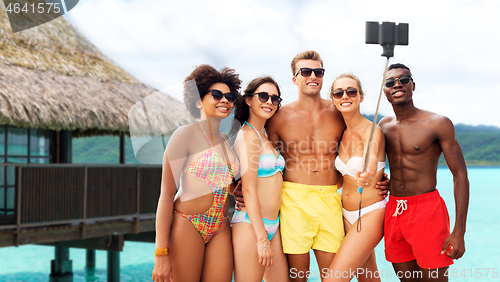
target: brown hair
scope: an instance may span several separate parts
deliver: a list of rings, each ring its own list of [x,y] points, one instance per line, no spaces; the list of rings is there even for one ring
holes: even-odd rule
[[[337,77],[332,84],[330,90],[330,97],[333,98],[334,85],[339,79],[344,78],[349,78],[354,80],[358,86],[358,91],[360,95],[360,97],[364,97],[365,94],[364,93],[360,79],[358,77],[351,73],[344,73]]]
[[[250,82],[246,88],[242,97],[236,101],[235,106],[235,112],[234,116],[233,125],[236,123],[237,126],[233,126],[230,135],[236,134],[239,129],[238,126],[242,126],[244,122],[248,120],[249,116],[249,107],[245,101],[245,97],[252,97],[251,94],[254,94],[258,87],[266,83],[273,84],[276,88],[279,96],[281,97],[280,89],[278,84],[272,77],[268,76],[265,76],[256,78]],[[278,111],[280,106],[278,105]]]
[[[312,60],[319,61],[321,65],[322,68],[323,66],[323,62],[318,52],[311,50],[307,50],[309,51],[304,51],[296,55],[293,59],[291,63],[291,67],[292,73],[294,76],[296,72],[296,65],[298,61],[303,60]]]
[[[209,87],[216,83],[223,83],[227,85],[231,92],[238,94],[241,87],[241,81],[238,74],[235,73],[236,70],[225,67],[219,71],[209,65],[204,64],[195,68],[191,74],[184,80],[183,99],[190,114],[196,118],[200,118],[200,110],[196,107],[196,103],[206,95]],[[195,80],[195,83],[186,83],[191,80]]]

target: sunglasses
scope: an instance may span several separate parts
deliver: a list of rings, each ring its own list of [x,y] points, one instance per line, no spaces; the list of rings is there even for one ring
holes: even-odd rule
[[[400,84],[405,85],[409,83],[412,78],[410,75],[403,75],[398,78],[392,78],[386,79],[385,84],[385,85],[387,88],[391,88],[395,85],[395,81],[398,80]]]
[[[345,90],[341,89],[337,89],[332,92],[332,96],[336,99],[341,99],[343,96],[345,91],[348,97],[353,98],[357,96],[358,92],[359,91],[355,88],[349,88]]]
[[[260,102],[264,103],[268,101],[270,96],[271,100],[271,101],[274,106],[279,106],[282,100],[278,95],[270,95],[266,92],[261,92],[257,93],[250,94],[251,96],[256,95],[258,95],[258,98]]]
[[[233,103],[236,101],[237,97],[237,95],[236,94],[231,92],[226,93],[222,93],[220,90],[214,89],[212,89],[205,92],[205,94],[211,91],[211,94],[214,100],[218,101],[222,100],[223,97],[227,98],[226,99],[229,103]]]
[[[296,77],[300,71],[303,77],[307,77],[311,76],[312,72],[314,72],[315,76],[319,78],[323,77],[324,75],[325,69],[321,68],[312,69],[310,68],[300,68],[295,74],[294,76]]]

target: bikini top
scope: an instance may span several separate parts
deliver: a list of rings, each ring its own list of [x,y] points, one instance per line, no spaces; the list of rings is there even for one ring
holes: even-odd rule
[[[346,164],[337,156],[335,160],[335,166],[336,168],[343,176],[347,174],[353,177],[356,177],[356,173],[357,171],[361,171],[363,168],[363,158],[361,157],[351,157]],[[377,172],[384,169],[385,167],[385,162],[380,162],[380,160],[377,164]]]
[[[283,157],[278,151],[278,157],[271,153],[262,155],[259,157],[258,166],[258,177],[268,177],[273,175],[279,172],[283,173],[283,170],[285,165],[285,161]],[[261,149],[262,151],[263,142],[260,133],[249,123],[245,122],[243,126],[248,125],[257,132],[261,142]]]
[[[184,169],[184,173],[189,174],[198,178],[205,182],[211,189],[214,194],[218,194],[220,190],[222,195],[227,196],[227,190],[232,182],[235,175],[239,174],[240,165],[235,153],[225,138],[223,137],[227,145],[232,151],[236,161],[230,166],[228,166],[228,157],[222,158],[214,149],[206,133],[200,123],[200,126],[205,136],[210,147],[209,149]],[[225,153],[226,152],[225,147],[223,147]]]

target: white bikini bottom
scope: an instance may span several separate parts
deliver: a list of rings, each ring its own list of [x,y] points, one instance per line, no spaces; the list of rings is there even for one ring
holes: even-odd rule
[[[365,207],[361,209],[361,216],[362,216],[371,212],[375,210],[385,208],[386,206],[386,200],[384,199],[371,205]],[[343,214],[344,218],[346,218],[351,225],[355,225],[353,224],[357,221],[359,214],[359,210],[352,211],[348,211],[344,209],[343,210]]]

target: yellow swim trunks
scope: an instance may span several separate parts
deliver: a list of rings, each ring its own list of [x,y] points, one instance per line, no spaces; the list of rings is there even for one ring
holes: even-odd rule
[[[332,253],[336,253],[345,235],[343,224],[341,198],[336,185],[330,186],[308,185],[289,182],[283,182],[282,202],[280,212],[280,228],[284,253],[289,254],[299,254],[308,253],[311,248],[314,249]]]

